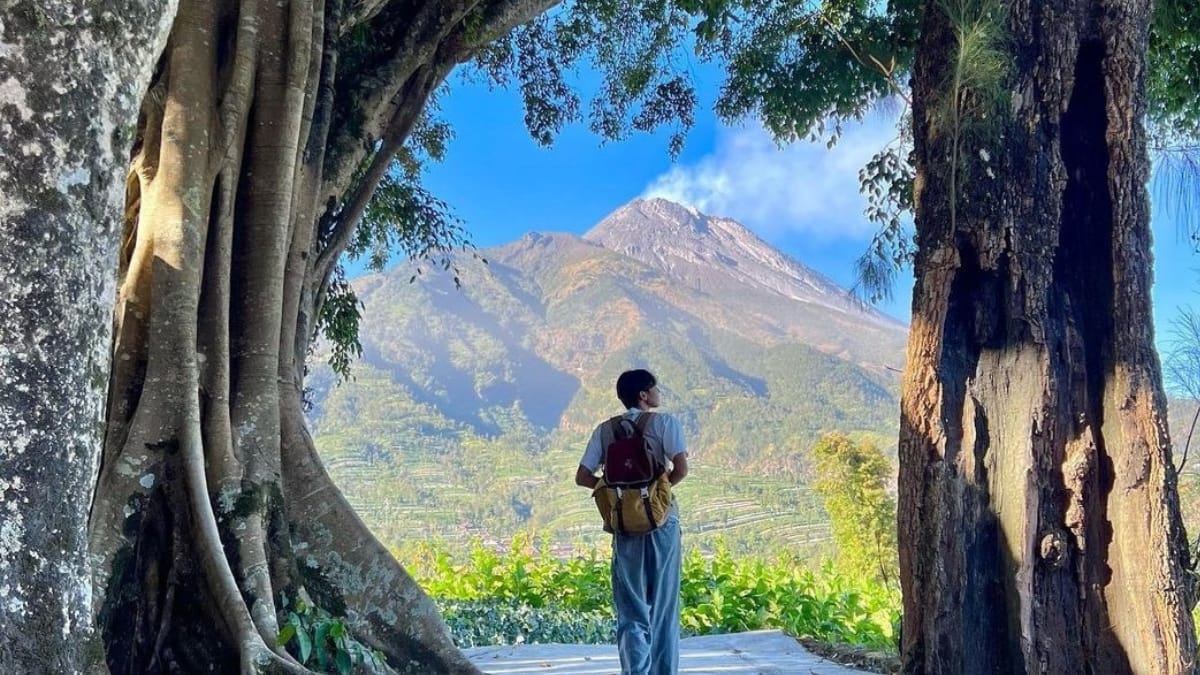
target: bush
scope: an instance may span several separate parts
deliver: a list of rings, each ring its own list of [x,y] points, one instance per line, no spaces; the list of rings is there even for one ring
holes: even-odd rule
[[[403,550],[397,556],[431,596],[440,600],[469,601],[506,601],[510,606],[549,607],[587,611],[608,608],[611,604],[611,583],[608,556],[595,550],[568,558],[557,558],[545,547],[534,550],[527,537],[514,540],[506,555],[475,542],[463,563],[455,560],[444,544],[422,543]]]
[[[838,574],[828,564],[815,572],[799,561],[781,556],[770,561],[733,557],[720,547],[714,556],[706,558],[694,553],[685,558],[682,588],[682,626],[689,634],[712,634],[778,628],[796,637],[811,638],[822,642],[854,644],[887,649],[895,649],[894,627],[899,621],[899,595],[875,582],[853,582]]]
[[[529,644],[603,644],[615,642],[615,619],[611,609],[583,611],[558,607],[533,607],[522,604],[515,605],[503,600],[448,601],[443,599],[440,603],[446,622],[457,645],[463,648],[492,645]]]
[[[441,607],[456,639],[462,647],[496,644],[537,643],[610,643],[615,640],[608,557],[596,550],[562,560],[543,548],[535,551],[525,541],[517,541],[505,555],[476,544],[463,564],[454,561],[444,546],[423,544],[402,552],[400,558]],[[733,557],[721,546],[714,555],[706,557],[694,551],[686,555],[683,564],[681,626],[685,636],[777,628],[797,637],[895,650],[894,630],[899,621],[899,594],[873,581],[851,581],[827,566],[814,571],[795,558],[779,557],[769,560]]]

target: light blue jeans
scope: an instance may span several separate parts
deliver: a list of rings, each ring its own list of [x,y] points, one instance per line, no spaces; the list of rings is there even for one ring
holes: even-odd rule
[[[681,541],[678,515],[672,514],[663,525],[648,534],[640,536],[614,535],[611,571],[617,626],[616,636],[622,675],[677,675],[679,664]]]

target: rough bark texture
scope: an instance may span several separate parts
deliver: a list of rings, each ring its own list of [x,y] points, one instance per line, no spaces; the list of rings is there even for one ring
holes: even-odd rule
[[[100,450],[111,329],[110,312],[116,288],[113,281],[124,189],[121,177],[132,140],[137,108],[175,9],[169,0],[0,2],[0,470],[0,673],[81,672],[91,640],[91,591],[86,526]]]
[[[955,42],[941,2],[928,1],[913,83],[918,253],[907,371],[903,385],[899,493],[900,562],[904,600],[902,651],[905,673],[1193,673],[1196,647],[1190,612],[1192,587],[1165,422],[1165,402],[1150,320],[1151,270],[1142,84],[1150,2],[1143,0],[1016,0],[1009,5],[1013,64],[1010,114],[962,149],[968,176],[951,189],[951,135],[936,119],[935,101],[942,100]]]
[[[97,620],[105,639],[104,664],[114,673],[307,671],[275,641],[294,599],[303,597],[348,622],[352,637],[384,653],[392,670],[423,673],[476,671],[451,642],[435,606],[355,516],[324,471],[305,426],[302,410],[304,360],[334,263],[350,240],[363,206],[418,119],[433,89],[478,47],[550,7],[554,0],[353,1],[347,0],[183,0],[142,109],[129,169],[105,445],[90,528]]]

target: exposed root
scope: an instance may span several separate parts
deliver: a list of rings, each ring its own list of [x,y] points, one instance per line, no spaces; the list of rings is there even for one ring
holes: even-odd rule
[[[481,672],[455,646],[435,604],[361,522],[322,466],[307,430],[291,415],[285,415],[284,482],[289,491],[288,514],[298,545],[305,550],[305,563],[299,566],[309,590],[318,597],[318,602],[335,606],[342,603],[352,631],[361,642],[384,653],[392,664],[402,667],[418,662],[426,673],[476,673]],[[290,395],[286,401],[298,407],[298,399]]]

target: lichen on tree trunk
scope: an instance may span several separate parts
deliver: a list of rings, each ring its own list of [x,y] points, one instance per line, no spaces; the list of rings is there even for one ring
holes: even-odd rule
[[[93,645],[86,521],[99,459],[105,383],[108,375],[109,313],[115,291],[111,274],[116,256],[123,185],[120,181],[137,106],[175,10],[168,0],[68,1],[5,2],[0,16],[0,232],[0,398],[0,633],[0,673],[82,672]]]
[[[1019,0],[1008,5],[1013,68],[1009,118],[989,121],[993,144],[963,148],[972,176],[951,193],[949,143],[934,117],[954,43],[950,24],[939,2],[928,1],[913,82],[918,256],[900,438],[899,530],[904,609],[902,656],[907,673],[1177,673],[1194,671],[1196,645],[1190,614],[1193,592],[1165,421],[1165,406],[1150,319],[1150,244],[1143,90],[1149,2]]]
[[[305,672],[306,668],[276,643],[286,598],[306,597],[333,614],[346,617],[353,637],[385,654],[390,669],[403,672],[477,672],[452,642],[435,606],[354,515],[320,464],[302,415],[303,363],[331,273],[380,177],[418,120],[433,89],[475,49],[551,6],[551,0],[442,0],[435,2],[316,0],[182,0],[169,40],[144,100],[129,171],[104,454],[90,526],[97,620],[105,639],[105,663],[113,673],[172,671]]]

